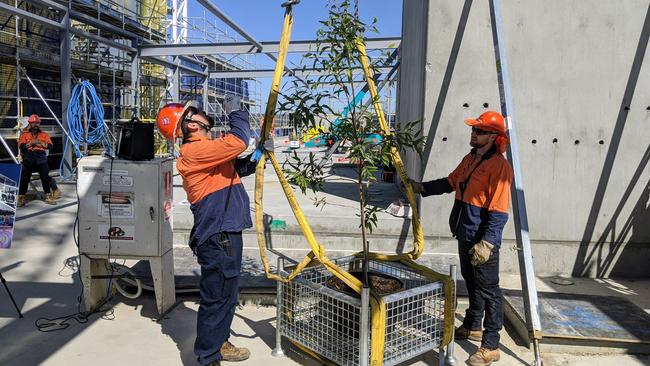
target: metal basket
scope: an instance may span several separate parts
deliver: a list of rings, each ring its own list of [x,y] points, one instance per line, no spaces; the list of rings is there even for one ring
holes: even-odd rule
[[[323,265],[302,270],[302,273],[289,283],[279,284],[278,325],[278,332],[289,339],[340,365],[360,365],[360,335],[364,334],[369,339],[371,330],[361,331],[362,302],[360,298],[341,293],[326,286],[326,281],[332,275]],[[433,282],[414,270],[400,263],[369,260],[369,271],[390,275],[402,281],[404,285],[403,290],[383,297],[386,307],[386,327],[383,365],[394,365],[439,347],[443,336],[444,298],[443,283]],[[333,261],[340,267],[349,272],[362,270],[362,259],[355,257],[345,257]]]

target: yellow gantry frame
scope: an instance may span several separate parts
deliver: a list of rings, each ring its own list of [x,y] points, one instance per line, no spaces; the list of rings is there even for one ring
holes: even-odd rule
[[[362,282],[338,266],[326,256],[325,248],[318,243],[310,226],[291,188],[273,151],[266,151],[260,159],[256,168],[255,191],[255,219],[258,244],[263,265],[268,278],[287,283],[297,276],[302,270],[315,260],[323,265],[335,276],[344,282],[357,293],[361,294]],[[265,161],[268,156],[280,182],[289,204],[311,250],[286,278],[271,272],[269,261],[266,255],[266,245],[264,227],[263,194]],[[383,261],[398,261],[434,281],[443,281],[445,296],[444,333],[441,347],[450,343],[454,321],[454,286],[452,278],[433,271],[414,262],[422,253],[424,246],[423,233],[414,192],[410,184],[406,184],[406,194],[412,209],[412,227],[414,238],[412,250],[408,253],[389,255],[378,253],[369,253],[368,258]],[[293,21],[291,6],[287,6],[285,11],[277,61],[265,113],[261,137],[262,142],[267,139],[272,126],[279,93],[280,84],[285,64]],[[383,361],[386,318],[386,307],[381,297],[371,293],[371,342],[370,365],[379,366]],[[363,41],[359,38],[357,45],[360,55],[360,59],[380,126],[386,138],[390,138],[390,131],[380,104]],[[409,181],[398,150],[394,147],[391,151],[394,165],[403,182]]]

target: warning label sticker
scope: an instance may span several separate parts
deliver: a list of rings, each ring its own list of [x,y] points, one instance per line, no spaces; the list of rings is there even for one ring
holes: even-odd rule
[[[165,221],[168,221],[172,218],[172,214],[173,210],[171,200],[166,200],[164,206],[164,217]]]
[[[106,186],[112,185],[113,186],[125,186],[129,187],[133,186],[133,177],[124,175],[117,175],[113,174],[111,180],[111,176],[107,175],[104,175],[102,179],[103,179],[103,185]]]
[[[85,173],[104,173],[104,167],[100,166],[95,167],[91,166],[83,166],[82,168],[82,172]]]
[[[130,225],[116,225],[112,226],[106,225],[98,225],[98,238],[101,240],[108,240],[133,241],[135,234],[135,227]]]
[[[113,192],[110,194],[107,192],[99,192],[97,199],[98,216],[109,218],[109,217],[122,219],[127,218],[135,218],[135,209],[133,193],[129,192]]]

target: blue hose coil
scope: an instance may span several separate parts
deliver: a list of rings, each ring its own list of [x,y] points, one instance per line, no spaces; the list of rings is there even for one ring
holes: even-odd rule
[[[92,83],[87,80],[81,80],[72,90],[67,113],[68,132],[71,138],[72,142],[68,139],[64,145],[63,156],[60,167],[60,174],[63,179],[69,179],[73,174],[69,176],[64,176],[63,165],[68,151],[69,145],[72,145],[73,151],[77,159],[83,156],[79,146],[84,142],[84,130],[83,121],[85,116],[88,128],[86,142],[89,145],[101,143],[105,151],[108,151],[110,156],[113,156],[113,147],[109,135],[110,134],[104,122],[104,109],[100,99]],[[85,89],[88,100],[84,110],[82,100]]]

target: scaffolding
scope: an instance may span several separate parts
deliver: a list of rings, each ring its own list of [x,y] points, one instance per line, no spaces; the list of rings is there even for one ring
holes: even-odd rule
[[[26,115],[39,114],[43,121],[42,128],[51,134],[54,145],[49,157],[51,167],[57,167],[62,156],[63,135],[44,103],[48,104],[58,119],[67,121],[63,112],[67,107],[72,83],[82,79],[89,80],[95,87],[105,110],[105,120],[109,127],[137,116],[142,122],[154,122],[159,108],[169,102],[196,100],[203,102],[207,111],[221,122],[225,120],[221,103],[225,93],[240,94],[248,108],[256,109],[261,98],[260,86],[256,80],[248,78],[209,79],[209,71],[238,70],[253,67],[250,57],[237,55],[227,59],[216,56],[138,57],[138,48],[142,45],[161,45],[173,43],[218,42],[230,42],[239,40],[223,31],[216,20],[208,17],[181,17],[174,23],[173,16],[178,7],[187,7],[186,2],[175,0],[68,0],[55,2],[51,0],[0,0],[0,135],[4,137],[13,153],[17,154],[17,138],[20,132],[18,121]],[[24,79],[27,74],[44,97],[40,99],[35,89]],[[0,161],[8,161],[12,157],[5,151],[0,151]]]

